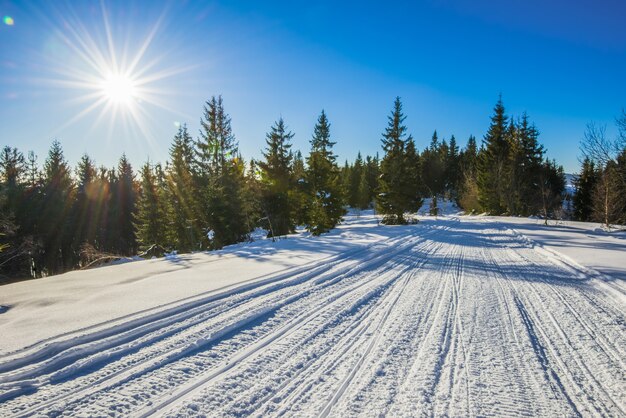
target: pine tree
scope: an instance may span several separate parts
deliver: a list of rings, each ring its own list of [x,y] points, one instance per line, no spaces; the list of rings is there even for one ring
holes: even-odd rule
[[[459,197],[458,204],[468,213],[480,212],[481,208],[478,197],[478,188],[476,178],[478,151],[475,137],[471,134],[465,148],[460,154],[460,176]]]
[[[331,149],[335,143],[330,140],[330,124],[323,109],[314,128],[314,132],[311,142],[311,150],[307,162],[306,181],[307,191],[306,226],[309,231],[315,235],[319,235],[335,227],[344,214],[342,190],[340,181],[339,170],[336,163],[336,157]]]
[[[73,205],[74,195],[74,185],[70,172],[70,168],[64,157],[60,143],[55,140],[52,145],[44,165],[43,191],[45,202],[39,223],[39,229],[42,233],[43,243],[43,265],[46,273],[51,274],[61,272],[72,266],[76,255],[72,253],[72,236],[70,210]]]
[[[262,207],[262,187],[260,171],[257,161],[251,159],[247,169],[245,172],[243,199],[244,205],[244,210],[246,221],[247,229],[251,231],[258,226],[263,226],[262,219],[265,216]],[[293,213],[289,213],[290,217],[293,218]]]
[[[139,196],[137,202],[137,209],[134,224],[140,252],[148,252],[148,255],[161,255],[167,245],[167,241],[166,212],[162,198],[163,196],[159,186],[159,167],[154,167],[147,161],[141,169],[141,186]]]
[[[363,198],[367,203],[368,208],[373,202],[376,198],[378,187],[379,189],[380,167],[378,154],[373,157],[367,156],[365,162],[364,176],[365,178],[362,184],[365,183],[363,189]]]
[[[29,151],[28,154],[26,166],[26,171],[27,183],[29,187],[34,187],[41,183],[41,174],[38,165],[37,161],[37,157],[33,151]]]
[[[24,239],[20,222],[24,220],[23,203],[24,187],[23,180],[26,170],[24,155],[15,148],[5,146],[0,155],[0,267],[5,275],[16,274],[24,270],[25,265]]]
[[[197,153],[201,170],[207,175],[214,176],[218,176],[231,165],[230,162],[236,157],[238,145],[232,132],[230,117],[225,113],[221,96],[216,97],[212,96],[205,104],[201,121],[200,139],[197,143]]]
[[[464,150],[460,153],[461,167],[461,171],[463,175],[470,173],[475,176],[476,171],[478,156],[478,151],[475,137],[471,134]]]
[[[97,172],[93,160],[85,153],[79,162],[76,172],[77,177],[76,202],[73,215],[75,227],[74,228],[74,248],[79,249],[85,242],[95,247],[97,246],[96,237],[98,222],[96,215],[98,208],[98,199],[100,191],[96,189]]]
[[[505,113],[505,109],[500,97],[495,107],[490,127],[483,140],[484,150],[480,153],[478,161],[477,182],[480,202],[483,209],[492,214],[502,214],[506,209],[504,202],[505,202],[507,187],[507,163],[509,156],[509,143],[506,136],[508,118]]]
[[[458,193],[460,186],[461,176],[460,159],[459,148],[454,135],[451,135],[445,166],[446,168],[446,188],[450,193],[450,197],[456,201],[458,198]]]
[[[565,188],[565,178],[562,166],[558,166],[555,161],[546,160],[541,166],[539,176],[539,188],[541,199],[541,214],[544,218],[546,226],[549,218],[560,218],[559,214],[562,210],[562,205],[563,195]]]
[[[281,117],[271,128],[266,137],[266,148],[263,154],[265,160],[258,163],[260,169],[262,186],[262,208],[269,227],[269,236],[277,236],[284,235],[294,232],[295,224],[292,216],[293,210],[293,204],[290,193],[294,185],[291,169],[292,160],[293,156],[290,151],[291,145],[290,141],[295,134],[287,131],[284,121]]]
[[[179,251],[184,252],[202,248],[203,238],[200,205],[197,199],[197,187],[194,177],[193,167],[195,159],[192,139],[188,132],[185,124],[182,124],[175,136],[170,151],[170,162],[166,176],[167,189],[170,202],[167,213],[171,223],[171,233],[174,247]]]
[[[593,212],[593,196],[598,180],[598,174],[594,162],[587,158],[585,158],[582,165],[581,171],[575,182],[576,191],[573,197],[574,211],[574,219],[580,221],[591,221]]]
[[[117,254],[129,256],[134,254],[137,250],[137,245],[135,237],[135,228],[133,224],[136,209],[137,189],[135,182],[135,176],[132,167],[125,154],[123,154],[119,161],[117,169],[109,171],[112,190],[111,199],[111,205],[108,236],[107,243],[107,247]]]
[[[348,202],[351,207],[358,207],[360,199],[360,187],[361,179],[363,176],[364,167],[363,164],[363,160],[360,152],[359,152],[351,170],[350,177],[349,198],[349,202]]]
[[[621,225],[626,224],[626,147],[618,154],[616,160],[616,178],[617,176],[616,194],[619,198],[619,203],[621,212],[618,217],[618,221]],[[623,130],[620,134],[624,135],[624,139],[626,140],[626,112],[623,117]]]
[[[292,218],[296,225],[305,225],[307,217],[306,213],[307,209],[308,195],[306,179],[306,169],[304,160],[301,152],[297,150],[293,156],[293,162],[291,170],[292,176],[295,183],[293,188],[290,191],[290,199],[293,205],[292,212]]]
[[[436,215],[438,211],[437,207],[438,195],[444,193],[446,184],[446,174],[444,160],[447,155],[447,144],[444,148],[438,139],[437,131],[434,131],[431,140],[430,146],[422,152],[422,179],[426,195],[431,196],[431,207],[430,211],[432,215]]]
[[[340,175],[340,181],[342,194],[349,206],[350,190],[350,184],[352,168],[347,159],[346,159],[343,166],[340,170],[339,177]]]
[[[522,156],[522,164],[518,169],[520,194],[522,202],[520,209],[516,214],[520,214],[525,216],[537,213],[539,205],[532,203],[538,201],[537,196],[539,192],[537,186],[543,158],[545,151],[543,146],[538,141],[539,132],[535,126],[530,124],[528,114],[524,113],[518,126],[517,132]]]
[[[417,181],[415,173],[416,168],[413,155],[407,158],[407,145],[412,143],[412,137],[406,135],[407,128],[403,124],[406,117],[402,111],[402,104],[398,96],[394,103],[394,109],[388,119],[388,125],[383,135],[382,143],[385,154],[381,163],[380,171],[379,192],[377,198],[377,208],[384,216],[383,222],[389,224],[405,224],[404,212],[415,211],[421,206],[420,185]]]
[[[422,168],[422,162],[419,154],[416,148],[414,140],[412,138],[408,138],[406,142],[405,155],[405,162],[407,169],[407,180],[406,182],[417,197],[417,200],[413,202],[413,206],[409,211],[416,211],[422,206],[422,197],[423,193]]]
[[[511,215],[516,215],[522,213],[523,207],[528,206],[526,203],[532,196],[524,196],[522,192],[524,180],[522,174],[524,167],[525,160],[518,127],[513,117],[511,116],[506,134],[506,139],[508,143],[509,154],[505,167],[506,189],[502,201],[507,213]]]
[[[213,249],[243,241],[248,235],[249,229],[245,211],[244,192],[245,181],[243,161],[238,153],[238,146],[232,131],[230,118],[224,110],[221,96],[211,98],[204,107],[204,115],[201,121],[201,139],[196,143],[199,169],[198,177],[203,188],[201,192],[204,204],[202,210],[204,214],[205,236],[210,236],[210,245]]]

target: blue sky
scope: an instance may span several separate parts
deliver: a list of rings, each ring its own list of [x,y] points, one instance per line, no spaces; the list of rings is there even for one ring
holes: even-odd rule
[[[86,152],[103,165],[113,166],[123,151],[137,167],[147,159],[164,162],[177,123],[187,123],[193,135],[197,136],[203,102],[216,93],[222,95],[244,158],[259,157],[268,127],[281,115],[295,135],[294,146],[306,153],[315,120],[322,108],[328,113],[339,158],[354,159],[358,150],[369,155],[380,151],[380,138],[395,96],[402,96],[407,117],[406,123],[420,149],[426,146],[434,129],[447,139],[453,134],[462,145],[471,133],[481,139],[488,126],[490,114],[500,92],[510,115],[526,111],[538,127],[549,156],[557,159],[569,173],[578,170],[578,144],[589,121],[609,124],[608,133],[614,133],[613,120],[626,105],[626,24],[626,3],[619,1],[447,1],[398,2],[252,2],[136,1],[24,2],[0,0],[0,15],[13,17],[13,25],[0,25],[0,121],[3,129],[0,144],[35,151],[42,162],[53,138],[59,138],[72,165]],[[103,66],[126,69],[140,55],[130,77],[143,83],[130,102],[110,103],[102,90]],[[131,109],[141,117],[131,118]]]

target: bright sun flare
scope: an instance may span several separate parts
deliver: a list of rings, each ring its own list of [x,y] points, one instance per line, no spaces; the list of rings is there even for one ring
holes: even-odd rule
[[[102,89],[102,93],[111,103],[130,105],[136,96],[136,87],[134,81],[128,76],[117,74],[112,74],[103,80],[101,85]]]
[[[121,127],[127,135],[150,139],[154,137],[149,121],[153,107],[157,107],[173,113],[179,113],[176,109],[170,108],[164,98],[170,93],[165,87],[164,80],[187,71],[187,67],[162,67],[162,63],[166,62],[166,56],[148,52],[156,36],[161,24],[161,17],[156,21],[143,39],[136,39],[128,34],[120,40],[124,48],[117,48],[105,3],[101,2],[102,25],[95,24],[88,27],[77,18],[63,18],[63,23],[55,33],[63,44],[73,53],[73,61],[52,61],[59,76],[50,82],[62,87],[69,87],[82,91],[72,101],[86,106],[60,127],[60,131],[92,113],[98,113],[92,125],[92,130],[108,115],[109,136],[113,134],[113,128]]]

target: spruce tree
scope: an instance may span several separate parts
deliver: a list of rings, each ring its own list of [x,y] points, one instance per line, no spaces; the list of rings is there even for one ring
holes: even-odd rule
[[[136,252],[137,248],[135,237],[135,229],[133,223],[136,208],[137,190],[134,172],[130,163],[125,154],[122,154],[118,164],[117,171],[113,170],[110,171],[110,180],[112,188],[110,217],[108,239],[108,247],[115,253],[128,256],[132,255]]]
[[[382,144],[385,155],[382,160],[380,168],[380,178],[377,199],[378,211],[384,215],[383,222],[389,224],[405,224],[404,212],[414,212],[421,206],[420,185],[414,173],[416,168],[411,160],[412,156],[407,159],[407,144],[412,143],[412,137],[406,134],[407,127],[403,124],[406,118],[402,111],[402,105],[399,97],[397,97],[391,114],[388,118],[388,125],[383,135]]]
[[[76,170],[77,179],[76,200],[73,217],[75,226],[74,231],[74,247],[78,249],[84,244],[87,243],[95,247],[97,246],[96,237],[98,222],[96,215],[98,208],[98,199],[100,191],[96,189],[97,171],[93,161],[87,154],[83,154]]]
[[[446,188],[450,191],[450,195],[453,200],[458,200],[458,192],[460,184],[461,174],[459,148],[454,135],[451,135],[445,167],[446,167]]]
[[[367,194],[362,198],[367,200],[367,206],[371,205],[376,198],[377,192],[379,186],[380,170],[380,166],[378,154],[374,157],[366,156],[364,173],[366,188],[364,184],[364,194]]]
[[[134,224],[140,251],[149,253],[146,255],[161,255],[167,245],[167,241],[166,212],[162,199],[163,195],[159,185],[159,167],[154,167],[147,161],[141,169],[141,187],[137,202],[137,209]]]
[[[45,199],[45,204],[39,220],[38,227],[42,234],[43,246],[43,265],[46,273],[50,274],[59,273],[72,266],[75,256],[72,251],[72,236],[70,210],[73,205],[74,195],[74,185],[71,175],[70,167],[64,157],[60,143],[55,140],[52,145],[44,165],[43,192]]]
[[[523,212],[523,207],[528,206],[526,202],[533,196],[524,196],[522,192],[524,180],[522,173],[525,161],[523,148],[520,140],[519,129],[513,117],[511,116],[506,134],[506,139],[508,143],[509,153],[505,166],[506,188],[502,201],[507,213],[511,215],[516,215]]]
[[[545,152],[544,148],[538,141],[539,132],[536,127],[529,122],[528,115],[524,112],[518,127],[517,132],[519,140],[519,145],[522,155],[522,165],[518,168],[519,182],[519,194],[521,198],[520,210],[514,214],[526,215],[536,214],[540,206],[532,203],[538,201],[537,196],[539,192],[537,186],[543,158]]]
[[[196,143],[197,160],[199,169],[198,176],[202,189],[201,194],[204,203],[202,209],[206,228],[204,232],[206,237],[210,237],[210,245],[213,249],[243,241],[247,237],[250,230],[246,218],[244,196],[245,179],[244,174],[244,164],[238,152],[238,146],[232,131],[230,118],[225,112],[221,96],[217,97],[213,96],[205,105],[201,125],[200,140]]]
[[[293,162],[291,170],[292,177],[294,181],[294,186],[290,191],[290,199],[293,205],[292,210],[292,218],[296,225],[305,225],[307,217],[306,213],[307,209],[308,196],[306,178],[306,169],[304,159],[301,152],[298,149],[293,156]]]
[[[598,174],[594,162],[588,158],[585,158],[582,164],[581,172],[575,182],[576,191],[573,197],[574,211],[574,219],[580,221],[591,221],[593,212],[593,196],[598,180]]]
[[[354,163],[351,167],[348,177],[346,193],[346,200],[348,205],[353,208],[359,208],[359,202],[363,200],[360,196],[360,188],[364,170],[363,165],[363,161],[360,151]]]
[[[306,183],[307,188],[306,227],[313,235],[319,235],[335,227],[344,214],[342,190],[340,181],[339,170],[336,163],[336,157],[332,150],[334,143],[330,138],[330,124],[323,109],[314,128],[314,132],[311,142],[311,150],[307,160]]]
[[[442,194],[445,190],[445,180],[446,175],[444,162],[443,160],[446,156],[446,152],[441,151],[442,146],[438,139],[437,131],[434,131],[431,140],[430,146],[423,151],[422,156],[422,177],[425,194],[431,197],[431,213],[436,215],[437,209],[437,205],[438,195]]]
[[[481,207],[478,198],[478,190],[476,178],[476,171],[478,156],[478,151],[475,137],[471,134],[465,148],[460,154],[460,172],[459,197],[458,202],[461,208],[468,213],[474,213],[480,211]]]
[[[294,185],[291,169],[292,160],[293,156],[290,151],[291,145],[290,141],[295,134],[287,131],[284,121],[281,117],[271,128],[266,135],[266,148],[263,154],[265,160],[258,163],[260,169],[262,188],[262,198],[261,207],[268,224],[269,236],[276,236],[285,235],[295,231],[295,223],[293,217],[293,204],[290,193]]]
[[[539,190],[541,198],[541,214],[544,218],[545,225],[548,225],[548,218],[560,218],[560,214],[562,210],[562,205],[563,195],[565,188],[565,178],[562,166],[558,166],[554,160],[545,160],[541,166],[539,174]]]
[[[170,163],[168,167],[166,177],[167,189],[170,202],[168,209],[168,216],[171,223],[171,233],[174,247],[179,251],[185,252],[202,248],[203,238],[200,205],[197,199],[198,194],[193,169],[195,159],[192,139],[188,132],[187,128],[184,124],[179,127],[170,149]]]
[[[477,182],[480,203],[484,210],[492,214],[501,214],[506,210],[505,203],[505,196],[507,189],[507,161],[509,157],[509,143],[506,136],[508,118],[505,113],[505,109],[501,99],[501,97],[496,104],[489,129],[483,140],[484,149],[480,154],[478,161]]]
[[[15,148],[5,146],[0,155],[0,266],[2,273],[10,276],[24,271],[26,266],[25,247],[25,239],[22,226],[29,221],[24,218],[24,205],[28,200],[23,198],[25,190],[24,179],[26,172],[26,164],[23,154]]]
[[[260,172],[257,161],[251,159],[245,172],[243,199],[244,205],[244,212],[246,221],[247,229],[251,231],[258,226],[262,226],[263,225],[261,221],[264,216],[262,208],[262,187]],[[292,213],[288,214],[292,217]]]

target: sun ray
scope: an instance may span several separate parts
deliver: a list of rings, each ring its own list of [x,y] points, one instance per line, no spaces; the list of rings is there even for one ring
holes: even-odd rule
[[[113,135],[114,127],[122,128],[125,135],[136,135],[151,143],[152,139],[151,108],[160,109],[179,116],[184,115],[169,104],[175,91],[168,92],[163,86],[166,79],[178,76],[198,66],[162,66],[168,59],[168,53],[155,54],[155,43],[167,15],[167,5],[153,24],[147,25],[145,34],[135,43],[129,30],[120,32],[118,23],[107,7],[105,1],[101,0],[95,12],[100,14],[100,23],[88,27],[77,17],[73,7],[68,4],[68,11],[59,14],[58,20],[47,18],[56,37],[73,57],[70,61],[63,55],[49,58],[55,62],[52,69],[56,77],[35,82],[45,82],[54,87],[75,90],[80,93],[65,101],[68,105],[87,105],[61,126],[59,131],[93,113],[97,114],[90,130],[107,123],[109,139]]]
[[[100,3],[104,26],[106,34],[107,41],[109,52],[109,57],[111,61],[113,68],[117,68],[118,67],[114,44],[109,22],[108,16],[108,12],[105,7],[103,0],[101,0]]]
[[[100,98],[77,114],[56,130],[61,131],[81,119],[106,102],[106,97],[100,97]]]
[[[132,62],[128,67],[128,71],[134,72],[136,67],[143,58],[145,54],[148,49],[161,26],[163,20],[165,15],[165,10],[160,16],[156,23],[153,26],[150,32],[146,37],[142,45],[135,55],[135,57]]]

